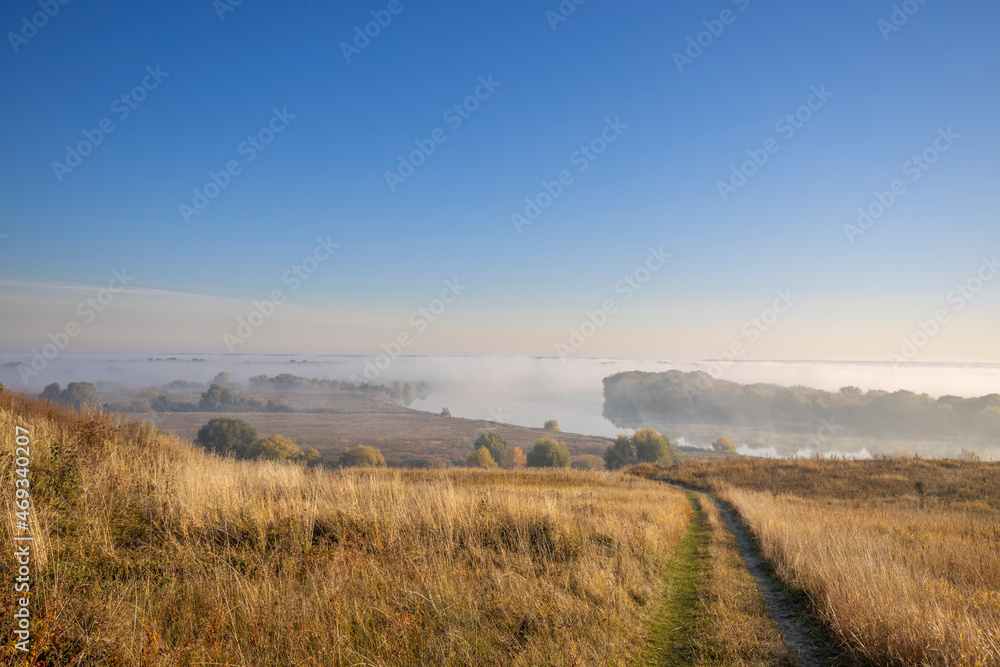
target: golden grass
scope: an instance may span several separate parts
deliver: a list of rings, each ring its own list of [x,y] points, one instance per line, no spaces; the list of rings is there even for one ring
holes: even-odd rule
[[[695,647],[695,665],[728,665],[732,666],[759,665],[796,665],[794,654],[783,641],[761,598],[755,581],[747,570],[728,525],[717,504],[705,495],[699,494],[698,501],[708,525],[710,566],[705,586],[701,592],[701,613],[697,630],[692,640]]]
[[[683,466],[672,474],[680,481],[711,486],[739,512],[782,579],[807,593],[817,614],[857,660],[883,665],[1000,665],[1000,514],[998,508],[1000,466],[936,461],[737,461]]]
[[[10,545],[12,445],[15,425],[31,429],[36,556],[33,562],[33,658],[54,665],[544,665],[624,664],[644,635],[665,560],[683,535],[690,512],[683,494],[658,483],[610,473],[554,472],[323,471],[296,466],[217,459],[143,424],[64,412],[4,391],[0,396],[0,475],[3,479],[0,542]],[[0,551],[0,581],[11,582],[14,563],[7,548]],[[14,592],[4,583],[0,597],[5,608],[12,609]],[[3,664],[24,664],[23,657],[5,647]]]

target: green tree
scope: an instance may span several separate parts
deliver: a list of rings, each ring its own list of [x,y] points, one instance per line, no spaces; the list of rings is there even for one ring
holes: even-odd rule
[[[470,454],[467,462],[469,466],[489,469],[497,468],[497,464],[487,447],[481,446]]]
[[[258,374],[250,378],[250,384],[261,385],[265,384],[269,381],[269,377],[265,374]]]
[[[547,431],[552,431],[559,432],[560,428],[556,419],[550,419],[545,421],[543,429]]]
[[[385,467],[386,463],[382,453],[376,448],[370,446],[360,445],[352,449],[345,450],[340,456],[339,461],[339,465],[343,467]]]
[[[53,383],[44,387],[41,397],[51,402],[55,402],[57,403],[61,401],[61,389],[59,383]]]
[[[440,416],[448,418],[451,418],[452,416],[450,409],[448,407],[444,407],[440,412]]]
[[[250,458],[254,456],[259,439],[258,431],[250,424],[244,420],[228,418],[213,418],[197,432],[196,442],[207,450],[223,456],[233,455],[238,458]]]
[[[304,454],[294,442],[280,434],[276,434],[268,437],[258,442],[255,448],[255,457],[261,459],[279,461],[297,461],[304,458]]]
[[[635,464],[637,460],[633,446],[632,439],[628,436],[624,434],[618,434],[614,444],[606,449],[604,456],[605,467],[611,470],[616,470],[626,466]]]
[[[478,437],[474,445],[474,450],[484,446],[489,450],[490,454],[494,461],[503,461],[508,447],[508,442],[501,436],[493,432],[485,432]]]
[[[571,458],[566,446],[550,438],[546,437],[541,439],[536,442],[532,450],[527,455],[527,465],[530,467],[553,467],[568,468],[571,464]]]
[[[90,406],[99,404],[99,398],[94,384],[87,382],[74,382],[68,384],[65,390],[61,394],[60,400],[67,407],[78,410]]]
[[[639,462],[671,464],[676,462],[676,457],[672,446],[667,438],[651,428],[637,429],[632,436],[632,442],[636,456]]]
[[[727,436],[719,436],[712,444],[713,449],[718,452],[732,453],[736,453],[736,447]]]
[[[221,385],[223,384],[213,383],[206,392],[203,393],[198,405],[200,410],[214,412],[231,411],[237,408],[239,401],[237,393],[234,389]]]

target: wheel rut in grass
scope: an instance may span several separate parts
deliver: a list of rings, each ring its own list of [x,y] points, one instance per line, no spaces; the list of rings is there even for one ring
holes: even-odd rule
[[[804,667],[822,667],[828,665],[841,664],[829,658],[821,657],[824,652],[814,639],[806,624],[802,620],[802,611],[799,606],[789,601],[789,594],[781,583],[776,581],[770,569],[766,567],[751,538],[734,514],[733,510],[713,497],[725,517],[728,526],[733,535],[748,571],[755,580],[762,598],[784,641],[797,655],[798,664]]]
[[[761,555],[756,544],[733,509],[710,493],[684,485],[667,482],[676,487],[684,490],[690,495],[696,493],[709,497],[719,508],[733,537],[748,572],[755,580],[760,595],[783,640],[795,654],[797,662],[801,667],[822,667],[852,664],[845,656],[837,656],[825,638],[819,638],[824,632],[818,621],[808,615],[804,602],[796,598],[777,577]]]
[[[640,655],[637,664],[644,666],[662,665],[675,666],[692,664],[695,650],[691,640],[695,632],[698,619],[700,592],[705,580],[709,556],[709,529],[704,515],[693,492],[688,491],[688,499],[694,512],[694,518],[668,564],[667,587],[667,599],[652,623],[647,647]]]

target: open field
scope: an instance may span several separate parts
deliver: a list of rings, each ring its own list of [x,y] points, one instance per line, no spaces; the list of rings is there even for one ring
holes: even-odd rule
[[[738,459],[724,462],[703,463],[685,462],[666,475],[671,480],[712,489],[735,508],[780,576],[788,585],[805,593],[815,614],[829,627],[840,646],[861,663],[887,665],[942,664],[991,665],[1000,661],[1000,465],[930,461],[773,461]]]
[[[495,431],[508,440],[511,447],[517,446],[528,452],[539,438],[554,435],[539,428],[534,429],[488,421],[446,417],[396,406],[399,410],[383,413],[351,413],[341,414],[307,413],[146,413],[129,416],[151,419],[161,428],[185,439],[193,439],[199,428],[212,418],[226,416],[245,420],[254,425],[262,435],[281,434],[290,438],[302,447],[314,447],[328,460],[334,460],[344,449],[362,444],[378,447],[389,462],[420,458],[437,458],[464,464],[478,435],[486,431]],[[602,455],[612,441],[606,438],[559,432],[555,437],[567,446],[572,455],[589,454]]]
[[[665,564],[690,523],[692,511],[683,493],[659,483],[612,473],[472,471],[325,471],[297,466],[219,459],[139,422],[122,422],[98,414],[77,414],[7,392],[0,394],[0,441],[13,443],[16,425],[31,433],[33,641],[29,660],[52,665],[475,665],[488,664],[541,665],[626,664],[642,640],[661,593]],[[6,481],[1,504],[0,540],[11,545],[14,494]],[[4,624],[2,664],[27,664],[11,648],[10,624]],[[0,577],[9,582],[16,565],[10,549],[0,552]],[[0,456],[2,479],[10,480],[14,449],[5,445]],[[4,585],[0,603],[11,610],[16,595]]]

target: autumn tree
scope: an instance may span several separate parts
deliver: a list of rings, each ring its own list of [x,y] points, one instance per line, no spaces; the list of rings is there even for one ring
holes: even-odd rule
[[[338,464],[342,467],[385,467],[386,463],[382,453],[376,448],[369,446],[361,445],[354,448],[345,450],[340,456]]]
[[[493,458],[489,450],[486,446],[481,446],[470,454],[467,462],[469,466],[487,469],[492,469],[497,467],[497,463]]]
[[[526,465],[527,461],[526,456],[520,447],[513,447],[507,451],[503,459],[503,467],[509,469],[523,469]]]
[[[712,443],[713,450],[717,452],[732,453],[736,453],[736,447],[727,436],[721,436]]]
[[[508,447],[508,441],[494,432],[484,432],[475,440],[474,449],[486,447],[494,461],[503,461]]]
[[[278,461],[296,461],[304,459],[304,454],[294,442],[282,435],[278,434],[267,437],[256,444],[255,450],[256,458]]]

